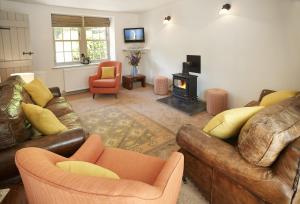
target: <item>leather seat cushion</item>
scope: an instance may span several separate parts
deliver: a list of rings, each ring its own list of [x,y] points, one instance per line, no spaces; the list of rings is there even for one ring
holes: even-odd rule
[[[55,97],[49,102],[45,108],[49,109],[50,110],[54,113],[56,117],[60,117],[66,114],[73,112],[73,110],[71,106],[65,99],[66,98],[60,97]]]
[[[99,79],[92,82],[93,87],[98,88],[114,88],[116,84],[116,79]]]
[[[276,159],[282,150],[290,143],[296,139],[300,136],[300,95],[295,96],[275,105],[266,108],[251,118],[242,129],[239,136],[238,148],[242,156],[248,161],[253,164],[266,167],[271,165]]]
[[[69,129],[83,128],[82,127],[81,122],[79,117],[76,113],[72,112],[67,114],[66,114],[58,118],[62,124],[63,124]]]

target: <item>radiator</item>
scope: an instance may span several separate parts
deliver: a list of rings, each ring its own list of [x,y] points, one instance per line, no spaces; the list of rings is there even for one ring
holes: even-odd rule
[[[88,65],[90,66],[79,67],[65,68],[63,74],[64,72],[64,82],[65,92],[77,91],[80,90],[88,89],[89,87],[88,82],[89,76],[96,73],[98,68],[98,66],[96,65]]]

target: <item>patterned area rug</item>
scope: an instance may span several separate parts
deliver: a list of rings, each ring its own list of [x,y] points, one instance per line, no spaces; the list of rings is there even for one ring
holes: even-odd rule
[[[163,159],[167,159],[173,151],[177,151],[179,148],[176,143],[175,134],[166,128],[156,122],[141,114],[124,105],[112,105],[103,107],[87,112],[79,113],[84,127],[85,127],[88,132],[98,134],[101,136],[102,140],[106,146],[114,147],[131,150],[150,155],[159,157]],[[181,192],[180,193],[177,204],[206,204],[208,203],[202,196],[189,179],[187,184],[182,184]]]
[[[135,151],[146,154],[158,156],[165,158],[173,151],[177,151],[178,147],[175,141],[175,134],[166,128],[155,122],[143,115],[134,111],[131,109],[124,106],[119,106],[115,105],[101,108],[93,111],[82,113],[80,115],[83,125],[88,132],[100,135],[105,145],[107,146],[120,148]]]

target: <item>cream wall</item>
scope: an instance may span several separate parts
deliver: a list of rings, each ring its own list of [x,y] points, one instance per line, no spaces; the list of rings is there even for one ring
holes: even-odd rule
[[[49,86],[58,86],[64,91],[64,86],[63,69],[52,69],[55,67],[54,56],[54,49],[52,32],[51,21],[51,13],[67,14],[74,15],[99,16],[109,17],[112,18],[112,24],[111,37],[114,53],[112,54],[112,58],[122,61],[124,66],[124,72],[128,72],[129,68],[125,60],[123,51],[122,50],[125,46],[123,38],[123,27],[134,27],[138,26],[138,14],[128,13],[110,12],[82,9],[77,9],[61,7],[49,6],[34,4],[30,4],[15,2],[4,0],[0,0],[0,8],[4,10],[19,12],[28,14],[29,16],[31,38],[32,50],[36,53],[33,57],[33,67],[36,73],[46,80],[46,81]]]
[[[202,55],[202,72],[199,76],[198,83],[198,96],[203,98],[205,90],[212,87],[219,87],[228,90],[230,94],[230,106],[235,107],[243,105],[253,99],[257,99],[262,88],[279,89],[295,89],[300,90],[300,64],[299,59],[300,29],[299,25],[300,17],[299,1],[285,0],[232,0],[232,15],[219,17],[218,13],[224,2],[220,0],[182,0],[142,14],[139,22],[145,27],[147,40],[146,44],[150,49],[143,62],[142,70],[147,76],[150,83],[157,74],[168,76],[171,80],[171,74],[181,71],[182,64],[187,54]],[[162,19],[168,15],[172,17],[171,23],[166,25],[162,24]]]

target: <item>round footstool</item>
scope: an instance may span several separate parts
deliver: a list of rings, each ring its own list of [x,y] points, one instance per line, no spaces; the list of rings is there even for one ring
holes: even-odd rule
[[[163,76],[157,76],[156,78],[155,76],[154,83],[154,93],[158,95],[167,95],[169,90],[168,89],[168,78]]]
[[[228,103],[227,105],[228,98],[228,94],[226,90],[220,89],[214,88],[216,89],[208,89],[206,92],[207,111],[208,113],[212,115],[216,115],[221,112],[222,112],[227,109]]]

